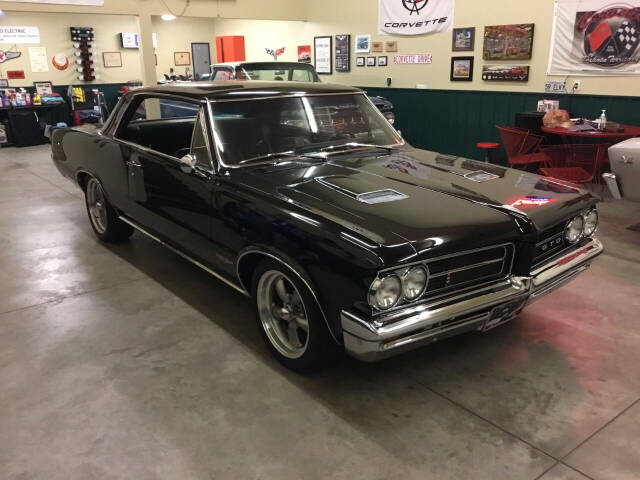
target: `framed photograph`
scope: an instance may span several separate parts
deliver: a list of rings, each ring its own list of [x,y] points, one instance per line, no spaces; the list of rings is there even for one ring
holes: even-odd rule
[[[371,50],[370,48],[371,53],[379,53],[383,52],[383,42],[379,41],[373,41],[375,42],[371,42]]]
[[[356,57],[356,66],[359,67],[364,67],[365,65],[365,57]]]
[[[451,64],[450,81],[473,81],[474,56],[469,56],[467,57],[452,57]]]
[[[311,46],[309,45],[299,45],[298,48],[298,62],[305,63],[311,63]]]
[[[529,79],[530,66],[506,65],[483,65],[482,79],[486,81],[522,82],[527,82]]]
[[[372,56],[368,57],[367,58],[367,66],[370,67],[376,66],[376,57]]]
[[[371,35],[356,35],[355,40],[355,53],[370,53]]]
[[[187,66],[191,64],[191,56],[190,52],[174,52],[174,65],[177,66]]]
[[[377,62],[378,66],[386,66],[388,65],[387,56],[378,56],[377,58]]]
[[[122,67],[122,60],[120,52],[103,52],[103,64],[104,68],[111,68]]]
[[[9,87],[9,83],[8,79],[0,79],[0,88],[2,88]]]
[[[527,60],[532,58],[532,50],[534,30],[534,24],[516,24],[512,25],[486,26],[484,33],[483,58],[486,60]]]
[[[319,37],[314,37],[314,53],[315,69],[318,74],[333,74],[332,59],[332,36],[321,36]]]
[[[386,52],[397,52],[398,50],[398,48],[397,41],[387,41],[385,42],[384,43]]]
[[[52,82],[50,81],[40,81],[38,82],[34,82],[34,87],[36,91],[37,94],[41,96],[46,95],[51,95],[53,92]]]
[[[466,28],[453,28],[452,51],[473,51],[475,42],[475,27],[470,27]]]

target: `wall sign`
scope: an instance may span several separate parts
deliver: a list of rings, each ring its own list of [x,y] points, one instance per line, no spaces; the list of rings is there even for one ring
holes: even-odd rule
[[[120,52],[103,52],[103,64],[105,68],[115,68],[122,67],[122,58]]]
[[[401,54],[399,55],[394,55],[394,63],[399,64],[431,64],[433,59],[431,54]]]
[[[322,36],[320,37],[314,37],[314,51],[315,69],[318,74],[332,74],[332,36]]]
[[[405,35],[418,35],[449,31],[453,28],[454,6],[454,0],[379,0],[378,15],[378,29],[380,34]]]
[[[40,36],[38,26],[0,26],[0,44],[4,43],[19,44],[40,43]]]
[[[347,34],[343,35],[335,35],[335,68],[337,72],[350,72],[350,42],[351,36]]]
[[[496,81],[519,82],[527,82],[529,78],[529,66],[509,65],[483,65],[482,79],[486,81]]]
[[[63,53],[56,53],[52,59],[52,63],[55,68],[62,71],[67,69],[69,65],[69,58]]]
[[[39,82],[34,82],[34,86],[37,94],[41,96],[50,95],[53,93],[53,89],[52,82],[48,81],[43,81]]]
[[[556,2],[551,47],[549,58],[548,74],[561,75],[596,75],[601,76],[640,75],[640,0],[627,0],[623,2],[614,0],[592,0],[588,1],[567,0],[562,2]]]
[[[25,74],[24,70],[9,70],[5,73],[7,74],[7,78],[11,80],[16,79],[25,79]]]
[[[274,61],[277,61],[278,57],[282,55],[285,51],[285,47],[280,47],[282,48],[275,49],[265,48],[266,53],[271,56],[273,57]]]
[[[6,51],[0,50],[0,63],[3,63],[9,60],[16,59],[14,58],[18,58],[21,56],[21,52],[17,51]]]
[[[301,45],[303,46],[298,46],[298,62],[307,63],[311,63],[311,46],[309,45]]]

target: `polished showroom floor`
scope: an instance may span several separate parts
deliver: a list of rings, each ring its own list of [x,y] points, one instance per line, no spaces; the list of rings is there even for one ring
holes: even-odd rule
[[[608,251],[575,282],[529,306],[518,320],[485,334],[469,334],[378,364],[363,364],[346,359],[319,375],[304,377],[285,370],[271,358],[256,329],[250,301],[171,252],[137,233],[129,243],[109,247],[95,240],[87,220],[81,193],[52,167],[47,146],[0,151],[0,478],[5,479],[331,479],[640,479],[640,234],[625,227],[640,222],[640,204],[608,201],[602,205],[601,235]]]

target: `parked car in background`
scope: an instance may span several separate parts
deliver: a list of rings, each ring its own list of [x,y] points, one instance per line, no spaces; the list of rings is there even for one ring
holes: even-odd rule
[[[578,276],[604,248],[595,236],[598,222],[595,196],[580,188],[530,173],[413,148],[402,139],[361,90],[345,86],[316,83],[235,81],[203,85],[189,84],[139,89],[124,95],[103,127],[56,129],[52,137],[52,159],[59,171],[83,190],[90,223],[97,237],[106,243],[126,240],[135,229],[173,250],[239,292],[254,299],[259,329],[273,354],[288,367],[301,372],[320,367],[339,348],[358,359],[373,361],[470,330],[486,331],[514,318],[527,304]]]
[[[211,65],[211,74],[202,77],[202,80],[220,81],[236,79],[243,80],[284,81],[293,81],[319,83],[321,80],[312,64],[299,62],[274,62],[234,62],[220,63]],[[393,103],[381,96],[369,96],[372,102],[380,110],[390,123],[394,124],[395,116]]]

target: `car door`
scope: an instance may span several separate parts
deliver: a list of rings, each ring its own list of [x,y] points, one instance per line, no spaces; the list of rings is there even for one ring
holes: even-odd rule
[[[197,114],[189,124],[189,117],[163,117],[161,112],[186,112],[188,108],[168,99],[152,99],[160,102],[160,118],[149,118],[157,115],[148,115],[144,121],[129,127],[134,137],[138,134],[137,142],[132,138],[128,143],[130,151],[127,162],[129,171],[128,178],[130,209],[133,220],[164,241],[195,258],[209,263],[215,259],[210,243],[212,183],[213,169],[202,110],[199,104],[194,104]]]

